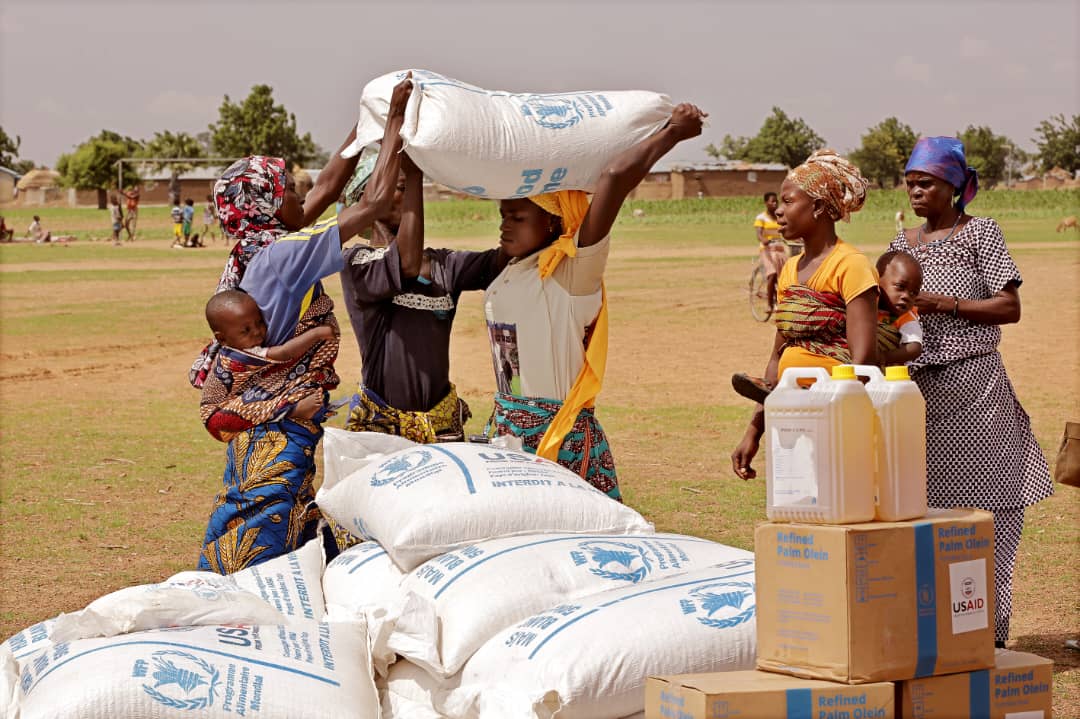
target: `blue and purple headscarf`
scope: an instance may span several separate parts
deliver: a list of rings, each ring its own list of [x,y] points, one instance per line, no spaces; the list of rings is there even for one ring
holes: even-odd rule
[[[905,167],[905,173],[914,171],[926,173],[943,180],[952,185],[958,198],[955,203],[956,209],[963,212],[965,207],[974,199],[978,190],[978,179],[976,169],[967,165],[963,143],[959,139],[951,137],[923,137],[918,140]]]

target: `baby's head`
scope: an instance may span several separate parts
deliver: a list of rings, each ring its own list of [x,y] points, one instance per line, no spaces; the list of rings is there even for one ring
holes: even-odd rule
[[[259,307],[252,297],[245,292],[235,289],[220,292],[211,297],[206,306],[205,312],[207,321],[217,341],[224,345],[238,349],[247,349],[262,345],[266,337],[267,327]]]
[[[902,314],[910,309],[921,289],[923,278],[921,267],[911,255],[901,251],[888,251],[879,258],[876,265],[879,276],[879,287],[881,291],[879,298],[879,306],[897,315]]]

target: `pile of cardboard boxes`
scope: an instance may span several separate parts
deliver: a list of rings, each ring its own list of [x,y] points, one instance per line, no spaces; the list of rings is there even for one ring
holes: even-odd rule
[[[994,536],[992,515],[986,511],[934,510],[916,521],[825,525],[768,522],[755,531],[758,671],[650,677],[646,692],[646,719],[894,719],[956,719],[964,717],[995,719],[1043,719],[1051,716],[1052,662],[1032,654],[994,649]]]

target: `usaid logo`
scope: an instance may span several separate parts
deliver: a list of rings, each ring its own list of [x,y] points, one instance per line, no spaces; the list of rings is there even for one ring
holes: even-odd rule
[[[971,577],[963,577],[960,582],[960,590],[961,598],[953,601],[952,608],[954,615],[960,615],[969,614],[980,611],[985,608],[985,599],[978,595],[978,584],[975,578]]]
[[[987,572],[987,558],[950,563],[949,567],[950,599],[952,630],[954,634],[987,629],[991,624],[988,606],[988,580],[992,575],[992,569]]]
[[[170,708],[186,710],[204,709],[213,705],[215,692],[220,682],[219,672],[210,664],[189,653],[171,650],[154,652],[149,663],[153,668],[152,677],[154,684],[143,684],[144,691],[156,701]],[[140,660],[135,665],[134,676],[145,676],[149,668],[147,662]]]
[[[432,457],[430,451],[421,449],[406,453],[388,460],[379,466],[373,474],[370,483],[372,487],[380,487],[392,482],[401,476],[425,465],[431,461]]]
[[[754,617],[756,608],[754,597],[754,584],[750,582],[724,581],[711,584],[700,585],[691,590],[686,598],[680,600],[680,606],[684,615],[697,614],[696,619],[703,625],[719,629],[730,628],[748,621]]]
[[[599,577],[616,581],[625,581],[635,584],[643,581],[652,570],[652,565],[644,548],[634,543],[602,540],[580,542],[578,551],[572,551],[571,556],[577,566],[591,564],[589,572]]]
[[[548,96],[531,95],[525,99],[521,107],[523,116],[532,118],[536,123],[542,127],[555,130],[568,128],[577,124],[583,116],[576,102],[568,99]]]

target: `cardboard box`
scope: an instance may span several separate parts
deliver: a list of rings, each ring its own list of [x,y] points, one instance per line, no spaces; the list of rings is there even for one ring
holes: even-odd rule
[[[895,715],[894,706],[896,691],[895,685],[889,682],[853,685],[805,679],[759,671],[736,671],[716,673],[649,677],[646,686],[645,719],[892,719]]]
[[[921,520],[840,525],[765,523],[755,530],[758,668],[805,677],[852,683],[891,681],[988,668],[993,665],[994,599],[994,539],[992,514],[979,510],[933,510]]]
[[[909,719],[1049,719],[1052,715],[1053,661],[1031,654],[998,649],[995,656],[995,665],[992,669],[958,674],[914,679],[902,682],[899,686],[900,716]]]

